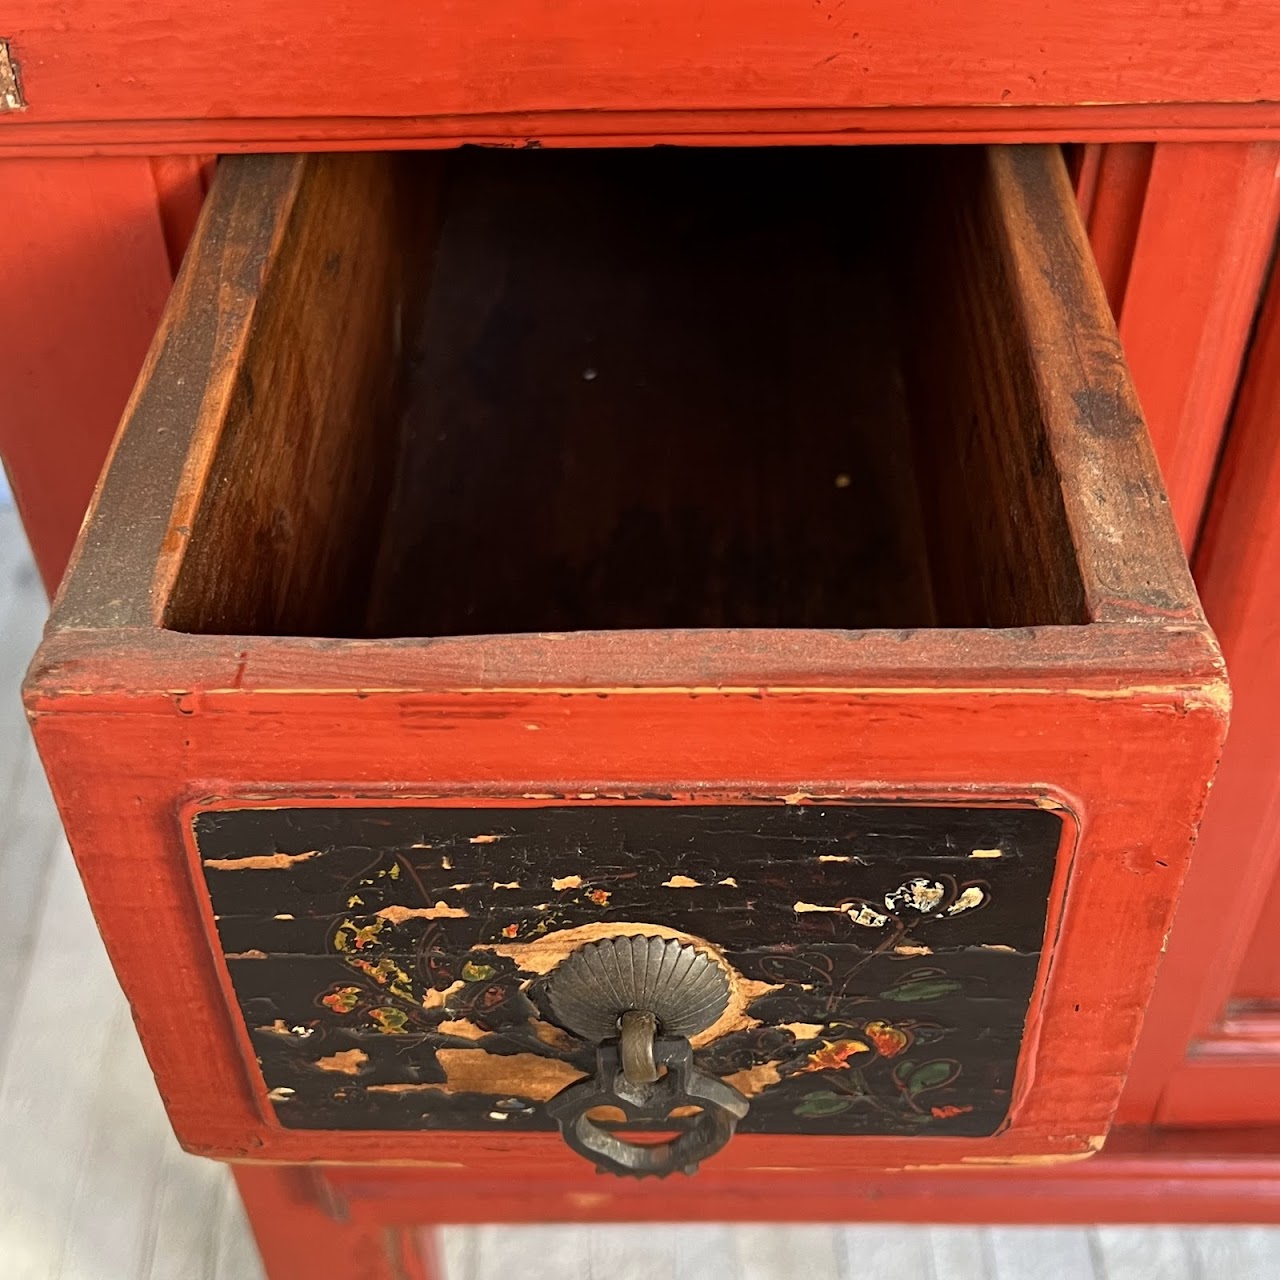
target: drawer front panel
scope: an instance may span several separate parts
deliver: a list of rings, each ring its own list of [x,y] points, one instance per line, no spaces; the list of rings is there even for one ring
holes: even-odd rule
[[[692,941],[724,962],[732,975],[730,1009],[694,1043],[698,1064],[752,1098],[741,1132],[987,1136],[1007,1119],[1038,977],[1065,823],[1060,811],[1031,807],[755,803],[731,805],[590,802],[509,807],[294,807],[209,809],[195,814],[192,832],[233,994],[275,1118],[286,1128],[343,1130],[552,1129],[545,1102],[593,1069],[594,1049],[556,1025],[546,994],[546,974],[570,952],[596,938],[648,932]]]

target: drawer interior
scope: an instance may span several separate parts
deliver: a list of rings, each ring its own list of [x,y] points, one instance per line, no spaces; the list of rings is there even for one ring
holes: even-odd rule
[[[583,151],[465,149],[446,155],[334,158],[312,168],[256,311],[164,624],[188,632],[393,637],[652,628],[841,628],[1004,627],[1084,623],[1088,611],[1043,410],[1046,393],[1008,258],[1007,234],[981,149],[857,148]]]

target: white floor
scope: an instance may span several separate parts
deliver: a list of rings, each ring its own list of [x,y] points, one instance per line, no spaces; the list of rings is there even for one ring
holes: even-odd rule
[[[37,641],[45,603],[13,512],[0,506],[0,1008],[0,1280],[260,1280],[262,1273],[230,1179],[222,1167],[182,1154],[171,1137],[123,1000],[99,942],[27,734],[16,690]],[[868,1226],[864,1227],[499,1228],[449,1229],[443,1235],[450,1280],[863,1280],[1280,1280],[1280,1228],[957,1229]]]

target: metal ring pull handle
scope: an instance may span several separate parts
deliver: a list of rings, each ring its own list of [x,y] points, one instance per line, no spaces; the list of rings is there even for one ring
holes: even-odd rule
[[[597,1044],[595,1076],[564,1089],[547,1105],[569,1146],[605,1171],[631,1176],[665,1176],[678,1170],[690,1173],[728,1142],[750,1104],[737,1090],[695,1067],[689,1037],[714,1024],[728,1005],[728,983],[722,967],[690,945],[657,937],[619,937],[590,944],[569,956],[551,975],[547,992],[556,1017],[574,1033]],[[589,1113],[601,1106],[620,1110],[628,1121],[666,1127],[684,1120],[672,1114],[687,1107],[699,1113],[691,1126],[666,1143],[635,1144],[600,1125]]]
[[[651,1085],[657,1082],[661,1076],[655,1056],[655,1043],[657,1036],[657,1020],[653,1013],[640,1010],[631,1010],[623,1014],[619,1024],[620,1036],[620,1051],[622,1070],[627,1082],[634,1086]]]

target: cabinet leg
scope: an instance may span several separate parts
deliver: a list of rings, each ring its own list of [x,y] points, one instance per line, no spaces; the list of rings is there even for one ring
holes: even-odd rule
[[[235,1178],[269,1280],[444,1280],[434,1231],[417,1229],[410,1231],[342,1220],[325,1199],[311,1173],[304,1168],[248,1165],[234,1168]]]

